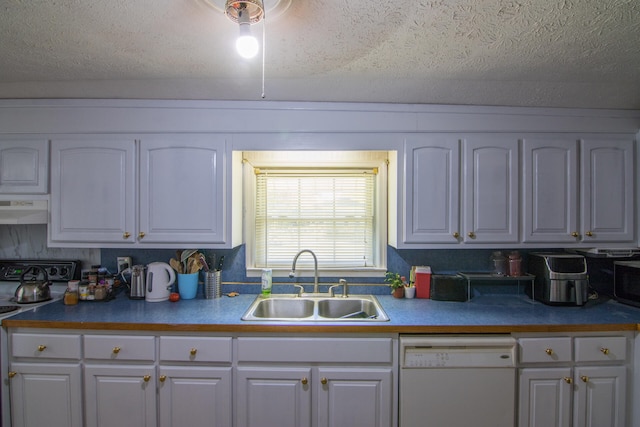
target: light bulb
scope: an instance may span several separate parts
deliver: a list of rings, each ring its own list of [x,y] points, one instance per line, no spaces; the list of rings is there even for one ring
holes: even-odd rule
[[[246,35],[247,34],[239,36],[236,42],[236,47],[238,54],[244,58],[248,59],[252,58],[256,56],[259,50],[259,45],[257,39],[250,34]]]

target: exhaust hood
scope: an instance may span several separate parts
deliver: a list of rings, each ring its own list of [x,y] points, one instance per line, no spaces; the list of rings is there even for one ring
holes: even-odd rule
[[[0,224],[47,224],[48,220],[48,200],[0,200]]]

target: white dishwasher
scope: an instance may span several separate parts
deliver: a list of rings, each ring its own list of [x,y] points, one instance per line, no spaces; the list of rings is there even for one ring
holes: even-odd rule
[[[513,427],[515,423],[516,373],[515,362],[516,340],[507,335],[400,335],[400,359],[399,427]]]

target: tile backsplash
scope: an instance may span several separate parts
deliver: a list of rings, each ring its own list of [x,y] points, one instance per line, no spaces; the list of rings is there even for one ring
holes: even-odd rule
[[[81,260],[83,270],[94,264],[100,264],[114,273],[116,269],[116,256],[131,256],[134,264],[147,264],[154,261],[168,262],[170,258],[175,257],[175,251],[171,249],[111,249],[47,248],[46,225],[0,225],[0,259],[66,259]],[[387,269],[408,275],[412,265],[429,265],[435,274],[448,274],[460,271],[490,271],[489,260],[493,249],[433,249],[399,250],[388,246],[387,253]],[[247,278],[245,272],[245,248],[243,245],[229,250],[201,250],[208,258],[225,256],[222,281],[229,283],[258,283],[261,278]],[[608,259],[591,259],[587,259],[591,285],[601,292],[609,295],[612,281],[612,261]],[[357,282],[371,284],[383,284],[383,277],[353,279]],[[535,251],[546,251],[542,249],[529,250],[518,249],[522,254],[525,267],[528,253]],[[506,252],[511,248],[495,248]],[[330,281],[338,278],[321,278]],[[298,280],[303,283],[307,278]]]

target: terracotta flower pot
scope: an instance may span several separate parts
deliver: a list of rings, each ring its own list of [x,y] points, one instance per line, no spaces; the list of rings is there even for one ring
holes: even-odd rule
[[[398,288],[397,288],[392,291],[392,295],[396,298],[404,298],[404,287],[400,287]]]

